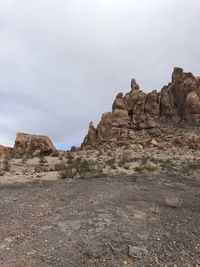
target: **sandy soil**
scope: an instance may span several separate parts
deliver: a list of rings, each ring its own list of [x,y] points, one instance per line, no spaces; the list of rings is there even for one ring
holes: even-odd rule
[[[141,175],[137,174],[130,176],[123,175],[109,178],[71,179],[62,180],[57,179],[56,172],[52,172],[51,181],[38,178],[31,180],[29,178],[7,183],[0,183],[0,266],[7,267],[50,267],[61,266],[69,267],[104,266],[122,267],[126,266],[139,267],[159,266],[163,267],[174,266],[200,266],[200,181],[189,176],[158,174]]]

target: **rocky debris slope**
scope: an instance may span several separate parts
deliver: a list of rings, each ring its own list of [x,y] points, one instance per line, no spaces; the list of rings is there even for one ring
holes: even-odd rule
[[[52,142],[48,136],[36,135],[29,134],[23,133],[17,133],[14,147],[13,151],[14,155],[21,156],[26,156],[24,155],[32,156],[49,155],[54,152],[56,152],[56,150]]]
[[[174,68],[171,81],[168,85],[163,87],[159,93],[155,90],[147,94],[141,91],[135,79],[132,79],[131,84],[131,91],[124,96],[123,93],[118,93],[112,106],[112,112],[104,113],[96,129],[92,123],[92,121],[89,125],[88,133],[84,139],[82,146],[91,145],[105,141],[134,140],[136,131],[145,130],[153,134],[159,134],[163,127],[163,126],[171,124],[176,125],[195,125],[200,126],[200,77],[196,77],[191,73],[186,73],[180,68]]]

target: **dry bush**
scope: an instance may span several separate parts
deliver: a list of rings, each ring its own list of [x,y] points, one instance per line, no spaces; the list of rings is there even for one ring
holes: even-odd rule
[[[116,169],[116,164],[115,166],[116,160],[115,158],[112,158],[108,160],[107,159],[106,164],[112,168],[112,169]]]
[[[70,159],[70,161],[68,158],[68,165],[64,164],[59,167],[61,167],[61,171],[60,169],[59,173],[61,179],[72,178],[76,176],[77,175],[83,178],[86,174],[91,173],[93,172],[93,168],[92,170],[90,163],[85,159],[78,158],[74,160]]]
[[[150,209],[153,214],[159,214],[160,213],[160,209],[159,206],[154,203],[152,203],[152,207],[151,205]]]
[[[180,198],[174,193],[171,193],[171,194],[165,197],[165,201],[166,205],[172,208],[178,208],[180,207],[182,202]]]
[[[159,169],[158,168],[158,167],[149,163],[148,163],[144,165],[142,165],[142,164],[138,166],[135,167],[134,170],[135,171],[140,173],[145,172],[153,172]]]
[[[45,157],[46,156],[41,155],[39,158],[40,165],[43,165],[47,163],[47,161]]]
[[[6,172],[10,171],[11,167],[10,164],[9,160],[10,162],[10,157],[9,159],[8,155],[5,155],[3,162],[3,171],[7,171]]]
[[[1,169],[0,170],[0,176],[4,176],[5,172]]]

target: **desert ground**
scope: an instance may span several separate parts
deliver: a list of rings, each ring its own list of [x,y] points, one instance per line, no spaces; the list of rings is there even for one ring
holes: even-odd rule
[[[90,152],[72,152],[74,158],[85,155],[90,163],[97,159],[104,170],[99,173],[69,178],[61,176],[59,171],[53,168],[68,160],[61,157],[52,157],[28,159],[9,159],[10,170],[0,177],[0,266],[7,267],[50,267],[58,266],[69,267],[104,266],[123,267],[127,266],[136,267],[160,266],[166,267],[170,266],[195,267],[200,266],[200,181],[198,155],[198,151],[189,151],[179,162],[177,156],[175,162],[179,165],[177,170],[166,155],[163,160],[156,148],[149,149],[151,156],[143,153],[139,154],[140,146],[137,151],[137,160],[133,152],[133,159],[123,163],[118,157],[114,162],[112,152],[106,154]],[[129,150],[124,151],[124,147],[117,149],[117,156],[122,153],[130,156]],[[104,166],[102,162],[107,162],[107,167]]]

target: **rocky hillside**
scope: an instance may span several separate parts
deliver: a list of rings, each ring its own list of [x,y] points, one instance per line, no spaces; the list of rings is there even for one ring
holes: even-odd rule
[[[88,133],[84,139],[82,146],[92,145],[106,141],[134,140],[136,132],[144,130],[151,134],[159,134],[164,126],[171,125],[185,125],[200,126],[200,77],[196,77],[191,73],[186,73],[180,68],[174,68],[171,81],[168,85],[163,87],[160,92],[154,91],[146,94],[145,92],[141,91],[135,79],[132,79],[131,84],[131,90],[128,94],[118,93],[112,106],[112,112],[103,113],[100,123],[99,123],[96,129],[91,121],[90,123]]]

